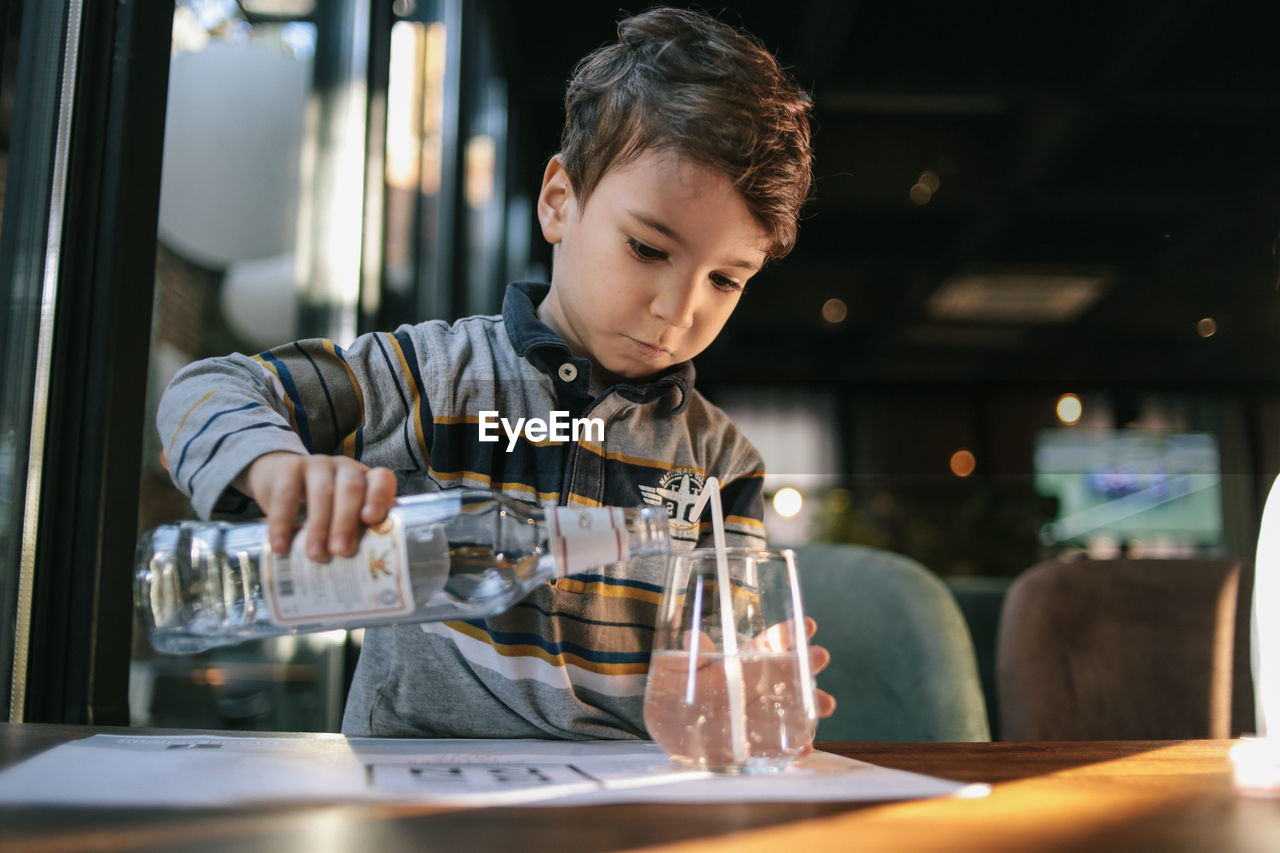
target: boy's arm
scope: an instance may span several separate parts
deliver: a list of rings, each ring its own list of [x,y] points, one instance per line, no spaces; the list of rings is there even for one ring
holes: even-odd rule
[[[379,522],[395,499],[395,476],[384,468],[368,468],[366,461],[410,471],[427,464],[429,432],[417,427],[431,418],[416,366],[415,342],[406,330],[392,335],[364,335],[346,352],[324,340],[299,341],[250,357],[236,355],[199,361],[179,371],[161,399],[157,420],[171,477],[205,519],[213,512],[244,510],[251,496],[267,514],[274,548],[287,549],[299,505],[306,503],[308,519],[308,551],[316,560],[353,551],[360,525]],[[365,405],[381,394],[406,405]]]
[[[235,353],[225,357],[206,359],[186,366],[176,374],[161,397],[157,412],[157,427],[164,449],[164,462],[175,485],[189,497],[197,514],[206,520],[215,512],[244,512],[249,506],[248,492],[228,492],[228,487],[257,457],[270,453],[308,454],[309,449],[291,424],[281,395],[253,359]]]

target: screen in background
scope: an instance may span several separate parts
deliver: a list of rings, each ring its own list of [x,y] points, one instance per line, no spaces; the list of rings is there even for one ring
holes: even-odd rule
[[[1042,528],[1042,539],[1048,544],[1074,544],[1088,546],[1099,539],[1108,538],[1122,547],[1131,543],[1176,546],[1206,546],[1218,544],[1222,536],[1221,467],[1216,437],[1212,433],[1126,430],[1097,431],[1067,428],[1043,430],[1037,434],[1035,453],[1035,488],[1041,494],[1059,500],[1057,518]]]

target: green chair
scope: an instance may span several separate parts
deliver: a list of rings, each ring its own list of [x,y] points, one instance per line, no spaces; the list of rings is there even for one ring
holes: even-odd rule
[[[833,717],[820,721],[816,740],[834,742],[970,742],[990,740],[990,732],[972,639],[956,601],[940,578],[912,559],[882,549],[845,544],[809,544],[796,548],[805,612],[819,623],[814,642],[830,650],[833,662],[817,677],[819,687],[834,695],[839,705]]]

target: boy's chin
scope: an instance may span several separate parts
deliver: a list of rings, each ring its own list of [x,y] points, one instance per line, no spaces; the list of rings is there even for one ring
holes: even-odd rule
[[[606,366],[602,366],[601,375],[605,382],[610,385],[625,383],[632,384],[644,384],[651,380],[664,370],[666,366],[650,369],[638,369],[634,367],[624,367],[619,370],[613,370]]]

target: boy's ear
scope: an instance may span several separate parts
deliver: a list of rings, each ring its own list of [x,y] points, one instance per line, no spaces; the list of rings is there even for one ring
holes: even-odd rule
[[[537,205],[537,213],[544,239],[551,244],[557,244],[562,241],[565,222],[572,207],[573,193],[572,185],[562,162],[558,156],[550,160],[545,170]]]

